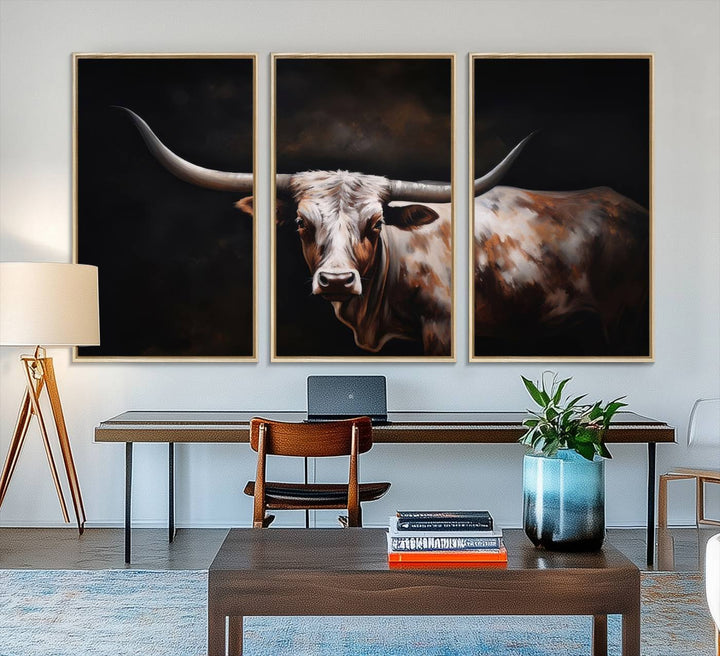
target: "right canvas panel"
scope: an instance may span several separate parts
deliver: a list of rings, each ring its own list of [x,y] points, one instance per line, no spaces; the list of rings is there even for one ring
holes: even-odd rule
[[[504,360],[561,360],[652,361],[652,55],[471,55],[471,85],[470,356],[471,361]]]

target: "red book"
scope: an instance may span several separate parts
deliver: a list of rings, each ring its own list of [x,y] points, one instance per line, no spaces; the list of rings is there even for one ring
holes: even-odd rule
[[[434,569],[462,568],[475,569],[503,569],[507,567],[507,562],[484,562],[480,561],[474,562],[471,561],[459,562],[395,562],[389,561],[389,569],[421,569],[425,570]]]
[[[507,563],[507,550],[503,545],[500,549],[494,550],[466,551],[418,551],[400,552],[390,551],[388,556],[390,564],[401,563],[444,563],[448,564],[467,563]]]

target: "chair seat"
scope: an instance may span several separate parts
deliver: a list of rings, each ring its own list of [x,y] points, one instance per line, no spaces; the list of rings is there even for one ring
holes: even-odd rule
[[[325,508],[346,508],[348,501],[348,484],[312,484],[267,482],[265,488],[267,506],[278,509],[287,509],[312,507],[320,509]],[[377,483],[363,483],[359,485],[360,502],[374,501],[382,497],[389,490],[390,482],[379,482]],[[254,496],[255,490],[255,481],[249,481],[245,487],[244,493],[249,496]]]

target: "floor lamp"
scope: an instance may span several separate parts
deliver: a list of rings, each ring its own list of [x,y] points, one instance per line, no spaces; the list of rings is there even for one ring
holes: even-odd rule
[[[8,262],[0,264],[0,346],[35,346],[34,354],[21,356],[25,388],[16,425],[0,477],[0,507],[4,499],[33,416],[36,417],[65,522],[70,521],[51,446],[46,422],[41,405],[41,393],[45,390],[48,397],[75,511],[79,533],[83,533],[86,517],[56,381],[52,358],[47,357],[44,346],[99,345],[98,282],[97,267],[77,264]]]

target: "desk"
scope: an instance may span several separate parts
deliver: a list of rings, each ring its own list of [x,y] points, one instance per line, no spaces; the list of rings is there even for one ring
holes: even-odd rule
[[[242,616],[467,615],[593,615],[592,655],[607,656],[607,614],[622,614],[622,656],[640,656],[640,574],[638,568],[610,545],[595,553],[558,553],[535,549],[520,529],[503,531],[509,559],[505,568],[388,569],[385,529],[232,529],[210,567],[208,578],[208,656],[225,656],[226,620],[229,616],[229,655],[242,655]]]
[[[95,442],[120,442],[126,444],[125,545],[125,561],[130,563],[131,527],[131,501],[133,444],[137,442],[168,443],[169,538],[172,542],[174,534],[174,443],[249,443],[249,421],[254,415],[282,421],[302,421],[307,414],[299,411],[278,412],[274,411],[128,411],[100,423],[95,429]],[[373,443],[514,443],[524,432],[522,422],[527,413],[517,412],[389,412],[387,424],[373,428]],[[615,415],[606,442],[611,443],[648,443],[647,507],[647,559],[650,566],[654,559],[655,508],[655,464],[657,443],[674,443],[675,429],[662,422],[628,412],[620,412]]]

